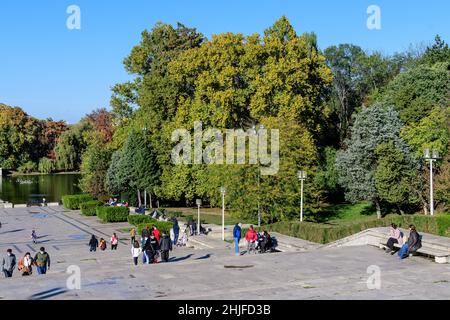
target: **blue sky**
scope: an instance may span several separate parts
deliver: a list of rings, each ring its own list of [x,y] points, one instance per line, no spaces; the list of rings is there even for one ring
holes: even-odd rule
[[[122,60],[139,41],[141,31],[149,29],[158,21],[174,24],[179,21],[190,27],[195,27],[209,38],[211,34],[231,31],[245,34],[260,33],[282,15],[286,15],[299,33],[314,31],[318,36],[319,45],[323,49],[331,45],[342,43],[353,43],[371,50],[379,50],[386,54],[407,49],[410,44],[432,41],[437,33],[446,41],[450,41],[450,19],[446,16],[450,10],[450,2],[446,0],[370,0],[313,1],[293,0],[135,0],[122,1],[101,0],[0,0],[0,102],[21,107],[30,114],[41,119],[49,117],[75,123],[85,114],[96,108],[109,107],[110,87],[116,83],[126,81],[129,77],[122,67]],[[366,27],[367,7],[374,4],[381,8],[381,30],[370,30]],[[66,27],[67,7],[73,4],[81,8],[81,30],[70,30]]]

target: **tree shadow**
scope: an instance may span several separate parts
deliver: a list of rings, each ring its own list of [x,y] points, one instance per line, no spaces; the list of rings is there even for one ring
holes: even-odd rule
[[[173,257],[169,258],[169,262],[173,262],[182,261],[188,259],[194,255],[192,254],[188,254],[188,255],[181,257]]]
[[[1,234],[16,233],[24,230],[26,229],[18,229],[14,230],[7,231],[0,233]]]
[[[207,254],[205,255],[197,258],[194,260],[200,260],[209,259],[210,258],[212,254]]]

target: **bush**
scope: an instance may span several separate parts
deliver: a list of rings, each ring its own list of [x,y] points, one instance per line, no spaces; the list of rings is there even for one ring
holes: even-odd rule
[[[450,214],[445,214],[447,215],[440,215],[436,217],[438,228],[438,234],[441,236],[445,236],[450,237]]]
[[[127,221],[131,224],[136,226],[140,224],[146,223],[150,223],[151,224],[155,222],[159,222],[157,220],[145,215],[130,215],[127,217]]]
[[[379,219],[374,219],[352,223],[336,225],[330,225],[308,222],[278,222],[272,225],[268,225],[263,228],[268,230],[318,243],[326,244],[352,235],[370,228],[381,227],[385,227],[393,223],[397,224],[401,228],[408,228],[410,224],[414,224],[419,232],[427,233],[444,236],[450,236],[450,215],[433,216],[415,215],[394,215]]]
[[[80,194],[78,195],[63,195],[62,200],[63,204],[66,209],[75,210],[79,210],[80,208],[81,203],[87,202],[93,200],[93,197],[87,194]]]
[[[86,216],[95,216],[96,214],[96,208],[103,205],[104,204],[100,201],[96,200],[92,200],[92,201],[85,202],[80,204],[81,213]]]
[[[38,166],[38,170],[39,172],[44,174],[48,174],[54,171],[55,167],[55,165],[54,161],[48,158],[42,158],[39,162]]]
[[[115,207],[107,206],[101,206],[96,208],[96,214],[102,221],[107,222],[126,222],[129,215],[129,208],[120,206]]]
[[[31,161],[29,161],[18,167],[17,171],[20,173],[29,173],[36,172],[37,168],[36,164]]]
[[[142,223],[138,225],[137,226],[137,230],[138,234],[141,234],[143,229],[147,226],[155,225],[161,232],[162,233],[167,233],[165,234],[169,235],[170,230],[173,226],[173,223],[171,222],[159,221],[154,221],[156,222],[146,223]]]

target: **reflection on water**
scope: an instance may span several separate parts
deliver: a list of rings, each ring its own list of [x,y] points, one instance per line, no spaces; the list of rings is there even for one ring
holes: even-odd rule
[[[25,204],[31,201],[42,201],[42,198],[45,198],[47,202],[60,202],[63,195],[80,193],[78,186],[80,175],[78,174],[55,174],[53,175],[25,176],[9,177],[0,177],[0,199],[9,202],[16,204]]]

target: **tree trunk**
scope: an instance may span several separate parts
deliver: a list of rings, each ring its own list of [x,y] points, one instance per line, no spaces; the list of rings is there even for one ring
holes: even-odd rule
[[[423,202],[423,205],[424,215],[428,215],[428,204],[425,202]]]
[[[138,203],[138,207],[142,207],[141,196],[140,190],[138,189],[137,188]]]
[[[381,219],[381,209],[380,204],[378,200],[375,200],[375,201],[377,216],[378,219]]]
[[[150,204],[150,208],[153,209],[152,202],[152,195],[150,191],[149,193],[149,198]]]

